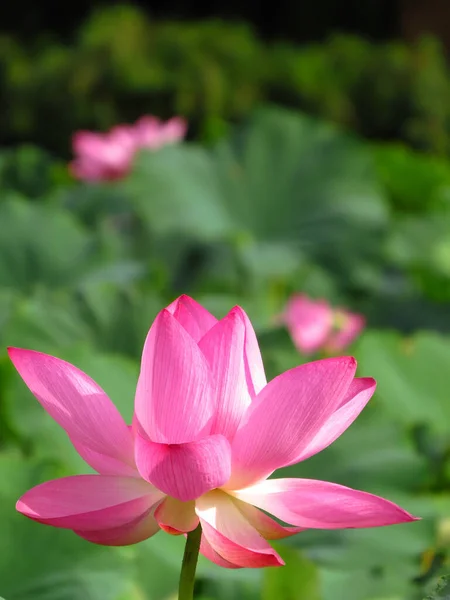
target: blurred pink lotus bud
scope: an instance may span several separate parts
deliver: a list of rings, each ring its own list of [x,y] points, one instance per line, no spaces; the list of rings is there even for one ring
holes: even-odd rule
[[[76,178],[87,181],[93,181],[114,180],[122,178],[130,169],[132,159],[136,150],[135,137],[132,128],[127,126],[119,126],[104,134],[85,131],[77,132],[73,138],[73,149],[76,157],[70,166],[71,172]]]
[[[304,354],[314,353],[320,350],[335,354],[346,348],[358,336],[365,326],[364,316],[341,309],[333,309],[326,300],[313,300],[302,294],[295,294],[289,299],[284,313],[280,319],[287,327],[294,343],[298,350]]]
[[[185,120],[179,117],[175,117],[166,122],[161,121],[155,117],[149,116],[144,116],[135,123],[135,129],[136,141],[139,148],[145,148],[156,149],[164,145],[181,140],[185,137],[187,129],[187,124]]]
[[[123,125],[115,127],[106,133],[98,133],[86,131],[78,131],[73,138],[73,149],[76,157],[70,165],[71,173],[78,179],[89,181],[111,181],[121,179],[130,171],[134,157],[137,151],[143,148],[156,149],[182,139],[186,135],[187,124],[181,117],[175,117],[164,123],[153,116],[144,116],[133,125]]]

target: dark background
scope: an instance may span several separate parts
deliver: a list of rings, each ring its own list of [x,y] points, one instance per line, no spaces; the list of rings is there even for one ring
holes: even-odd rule
[[[207,3],[196,0],[165,0],[158,2],[135,2],[155,18],[194,19],[216,17],[235,20],[245,20],[252,23],[260,35],[266,38],[283,38],[298,42],[315,40],[326,36],[333,31],[340,30],[363,35],[375,40],[382,40],[399,35],[402,31],[402,16],[405,11],[414,11],[422,5],[429,11],[435,11],[434,5],[442,5],[444,10],[446,0],[407,1],[395,0],[322,0],[313,2],[285,0],[280,0],[275,4],[254,0],[230,0],[225,4],[220,0],[213,0]],[[53,33],[62,38],[70,38],[71,34],[83,21],[94,8],[113,5],[120,2],[98,2],[85,0],[71,3],[50,1],[18,0],[14,2],[2,2],[0,8],[0,17],[1,29],[6,32],[18,34],[26,38],[45,31]]]

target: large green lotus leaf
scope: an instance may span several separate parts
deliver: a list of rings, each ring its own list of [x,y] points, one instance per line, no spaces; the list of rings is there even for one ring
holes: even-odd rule
[[[16,197],[0,202],[0,282],[3,287],[9,287],[27,291],[38,283],[52,287],[64,285],[76,279],[91,253],[91,240],[89,236],[70,214],[47,205],[28,203]]]
[[[90,329],[75,311],[71,309],[69,295],[64,292],[53,294],[49,290],[41,288],[34,295],[27,297],[11,291],[0,293],[0,307],[4,298],[6,311],[0,317],[3,322],[0,328],[0,341],[3,347],[10,346],[24,347],[50,353],[63,348],[69,348],[78,343],[85,342],[92,338]]]
[[[404,338],[393,332],[368,331],[360,340],[355,350],[355,354],[359,360],[361,371],[378,379],[376,398],[383,406],[386,412],[398,422],[407,425],[427,425],[437,432],[446,434],[450,420],[450,405],[448,394],[450,383],[450,375],[448,367],[450,363],[450,338],[436,333],[420,332],[408,338]]]
[[[334,229],[336,225],[343,225],[346,230],[356,224],[368,227],[367,219],[374,228],[384,224],[387,216],[385,202],[376,183],[370,157],[356,141],[319,122],[299,114],[277,109],[265,109],[257,112],[245,128],[233,137],[230,142],[224,141],[217,149],[219,171],[227,205],[243,224],[260,239],[281,239],[288,235],[301,244],[305,241],[326,241],[325,236],[331,232],[341,240],[345,234]],[[313,240],[318,231],[324,238]]]
[[[250,233],[246,243],[240,244],[246,261],[257,254],[259,247],[269,250],[269,244],[274,244],[274,254],[279,256],[281,269],[286,269],[288,263],[293,262],[292,253],[318,259],[328,266],[340,270],[343,276],[362,276],[366,259],[379,251],[377,246],[387,223],[388,214],[385,201],[376,180],[369,154],[360,143],[330,127],[304,116],[277,109],[267,109],[256,112],[250,122],[229,141],[223,141],[215,151],[224,204],[241,230]],[[273,270],[272,262],[265,260],[259,268],[267,261],[268,269]]]
[[[68,210],[42,202],[38,204],[28,202],[16,196],[11,196],[0,202],[0,287],[16,289],[27,293],[39,287],[56,288],[81,286],[94,282],[111,282],[118,285],[126,285],[145,274],[145,269],[141,264],[128,258],[117,234],[99,235],[95,236],[87,231]]]
[[[425,296],[434,300],[447,301],[450,297],[450,244],[449,240],[450,230],[449,220],[450,216],[448,208],[444,210],[426,215],[403,217],[392,224],[386,251],[389,258],[396,267],[406,271],[410,276],[411,280],[422,292]]]
[[[77,307],[80,315],[89,327],[96,345],[106,352],[125,354],[140,358],[145,337],[156,315],[164,306],[164,302],[153,290],[143,291],[136,286],[118,287],[110,283],[92,283],[85,286],[77,298]]]
[[[192,145],[172,145],[161,149],[157,152],[147,151],[141,153],[135,162],[134,171],[124,184],[125,192],[129,194],[132,205],[153,233],[167,233],[175,231],[191,235],[196,239],[214,239],[229,234],[231,229],[230,217],[223,205],[217,179],[214,172],[214,162],[212,157],[205,149]]]

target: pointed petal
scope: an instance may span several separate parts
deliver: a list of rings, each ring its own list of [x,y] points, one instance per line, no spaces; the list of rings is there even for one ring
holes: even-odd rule
[[[142,477],[170,496],[184,502],[190,501],[215,488],[220,487],[229,479],[231,468],[231,452],[229,443],[225,437],[220,435],[212,435],[195,442],[174,445],[160,444],[146,440],[138,434],[135,439],[136,451],[136,463]]]
[[[246,333],[245,334],[245,341],[244,354],[247,382],[251,397],[254,398],[263,388],[268,383],[265,374],[264,367],[256,335],[250,320],[244,310],[240,309],[241,315],[244,321]]]
[[[230,439],[234,436],[245,410],[251,401],[247,385],[244,359],[245,325],[239,308],[235,308],[224,318],[208,331],[200,341],[199,346],[208,361],[213,376],[213,392],[215,400],[216,412],[212,427],[211,433],[221,434]]]
[[[342,401],[353,379],[356,368],[356,360],[351,357],[341,357],[311,362],[292,369],[275,378],[264,388],[248,409],[232,443],[232,476],[225,488],[230,489],[240,489],[265,478],[275,470],[290,463],[299,456]]]
[[[300,527],[322,529],[359,528],[374,527],[409,522],[417,519],[394,503],[369,493],[356,490],[336,484],[322,481],[301,479],[274,479],[262,482],[246,489],[232,493],[235,497],[269,512],[284,522],[291,523]]]
[[[166,497],[157,508],[155,512],[155,516],[160,528],[170,534],[177,535],[192,531],[198,526],[199,520],[195,512],[195,504],[193,501],[187,502],[182,502],[174,498]]]
[[[84,531],[108,529],[122,526],[140,517],[165,495],[146,482],[135,478],[103,476],[99,475],[81,475],[48,481],[33,488],[24,494],[17,503],[16,507],[19,512],[32,519],[52,526]]]
[[[355,378],[351,384],[341,405],[329,418],[301,454],[291,461],[289,464],[294,464],[304,460],[326,448],[336,440],[353,422],[361,412],[375,392],[376,382],[373,378]]]
[[[147,539],[160,531],[160,527],[151,513],[151,509],[141,516],[121,526],[108,529],[91,531],[75,530],[75,533],[84,539],[93,543],[109,546],[125,546],[135,544]]]
[[[138,422],[150,439],[157,443],[180,444],[193,441],[209,433],[214,411],[210,372],[206,359],[193,339],[184,328],[166,309],[159,313],[148,334],[143,351],[140,375],[136,394],[135,411]]]
[[[182,295],[168,306],[166,310],[172,314],[175,318],[186,330],[192,337],[197,342],[219,321],[201,305],[187,295]]]
[[[202,534],[200,546],[200,553],[212,562],[223,568],[236,569],[241,568],[241,567],[230,562],[221,557],[214,549],[208,541],[204,534]]]
[[[243,567],[278,566],[284,564],[282,560],[275,551],[250,524],[239,510],[231,497],[220,490],[216,490],[196,500],[196,512],[200,519],[204,535],[214,550],[223,558],[230,563]]]
[[[33,351],[9,347],[9,356],[25,383],[45,409],[66,431],[72,440],[85,446],[91,450],[133,466],[134,464],[132,436],[119,412],[102,389],[84,373],[69,363],[52,356]]]

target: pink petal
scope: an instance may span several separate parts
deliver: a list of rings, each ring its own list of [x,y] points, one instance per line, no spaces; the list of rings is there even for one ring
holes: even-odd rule
[[[244,322],[245,328],[245,344],[244,355],[247,383],[251,397],[254,398],[267,384],[267,380],[265,374],[264,367],[256,335],[250,320],[244,310],[240,309],[240,312]]]
[[[194,441],[209,433],[215,409],[211,386],[211,377],[207,361],[194,340],[170,312],[164,310],[159,313],[152,326],[145,342],[142,358],[140,375],[136,393],[135,412],[138,423],[152,441],[160,443],[181,444]]]
[[[174,142],[182,139],[186,135],[187,129],[187,123],[183,118],[179,117],[174,117],[161,126],[161,136],[164,143]]]
[[[235,497],[258,507],[270,513],[285,522],[306,528],[329,529],[374,527],[409,522],[417,519],[392,502],[369,493],[356,490],[329,482],[301,479],[274,479],[265,481],[248,488],[232,493]]]
[[[240,489],[265,478],[276,469],[291,463],[301,454],[342,401],[353,379],[356,368],[356,360],[351,357],[342,357],[311,362],[289,370],[268,383],[249,407],[232,443],[232,477],[226,485],[227,489]]]
[[[144,116],[137,121],[134,127],[134,131],[138,144],[142,147],[155,149],[172,142],[182,139],[186,135],[187,125],[185,120],[179,117],[175,117],[164,123],[152,116]]]
[[[134,467],[134,452],[132,436],[119,412],[102,389],[84,373],[69,363],[48,355],[33,351],[14,348],[7,349],[11,360],[26,384],[44,408],[66,431],[74,442],[86,446],[88,449]]]
[[[231,468],[231,452],[229,443],[223,435],[212,435],[195,442],[183,444],[159,444],[145,439],[139,434],[135,437],[136,451],[136,463],[142,477],[170,496],[184,502],[192,500],[213,489],[221,486],[229,479]]]
[[[200,553],[212,562],[223,568],[236,569],[241,567],[230,562],[221,557],[214,549],[208,541],[204,534],[202,534],[200,548]]]
[[[253,506],[245,502],[235,499],[235,503],[245,518],[262,536],[265,540],[275,540],[289,537],[305,530],[301,527],[282,526],[269,516]]]
[[[343,320],[344,322],[343,326],[331,335],[327,342],[326,347],[329,352],[337,353],[343,350],[355,340],[365,327],[365,317],[361,315],[341,310],[337,310],[335,314],[337,318]]]
[[[24,494],[16,504],[17,510],[33,520],[53,526],[77,530],[92,531],[114,528],[125,525],[147,513],[150,508],[163,497],[162,493],[146,482],[135,478],[105,476],[99,475],[81,475],[48,481],[33,488]]]
[[[88,153],[92,154],[94,157],[104,146],[104,142],[103,135],[88,131],[78,131],[73,135],[72,140],[72,144],[74,152],[81,155]]]
[[[205,334],[198,344],[207,359],[213,376],[214,397],[216,408],[216,412],[210,433],[222,434],[230,440],[234,436],[245,410],[251,401],[247,385],[244,358],[244,346],[246,332],[241,309],[235,308],[224,318]]]
[[[333,311],[326,301],[315,301],[310,299],[304,295],[294,295],[288,303],[284,319],[294,343],[300,352],[307,354],[315,352],[322,348],[332,330],[333,324]]]
[[[219,321],[201,305],[187,295],[182,295],[166,308],[194,339],[197,342]]]
[[[199,520],[195,512],[195,505],[193,501],[189,502],[182,502],[174,498],[166,497],[158,507],[155,512],[155,517],[161,529],[171,534],[176,535],[192,531],[198,526]]]
[[[106,134],[81,131],[76,133],[73,137],[73,149],[78,158],[70,164],[71,171],[74,176],[89,181],[114,180],[124,176],[129,170],[136,148],[133,134],[128,126],[117,126]]]
[[[160,529],[159,525],[151,513],[151,509],[141,516],[121,526],[108,529],[91,531],[75,530],[75,533],[81,537],[93,543],[110,546],[123,546],[135,544],[147,539],[157,533]]]
[[[355,378],[351,384],[341,405],[329,418],[301,454],[288,464],[294,464],[304,460],[328,447],[331,444],[350,426],[366,405],[375,391],[376,385],[376,381],[371,378]]]
[[[71,439],[73,446],[84,461],[100,474],[105,475],[135,477],[140,478],[137,468],[114,458],[108,456],[94,451],[75,440]]]
[[[241,567],[254,567],[277,566],[285,564],[275,551],[250,524],[239,510],[231,497],[218,490],[214,491],[196,500],[196,511],[199,516],[204,536],[216,553],[228,562]]]

